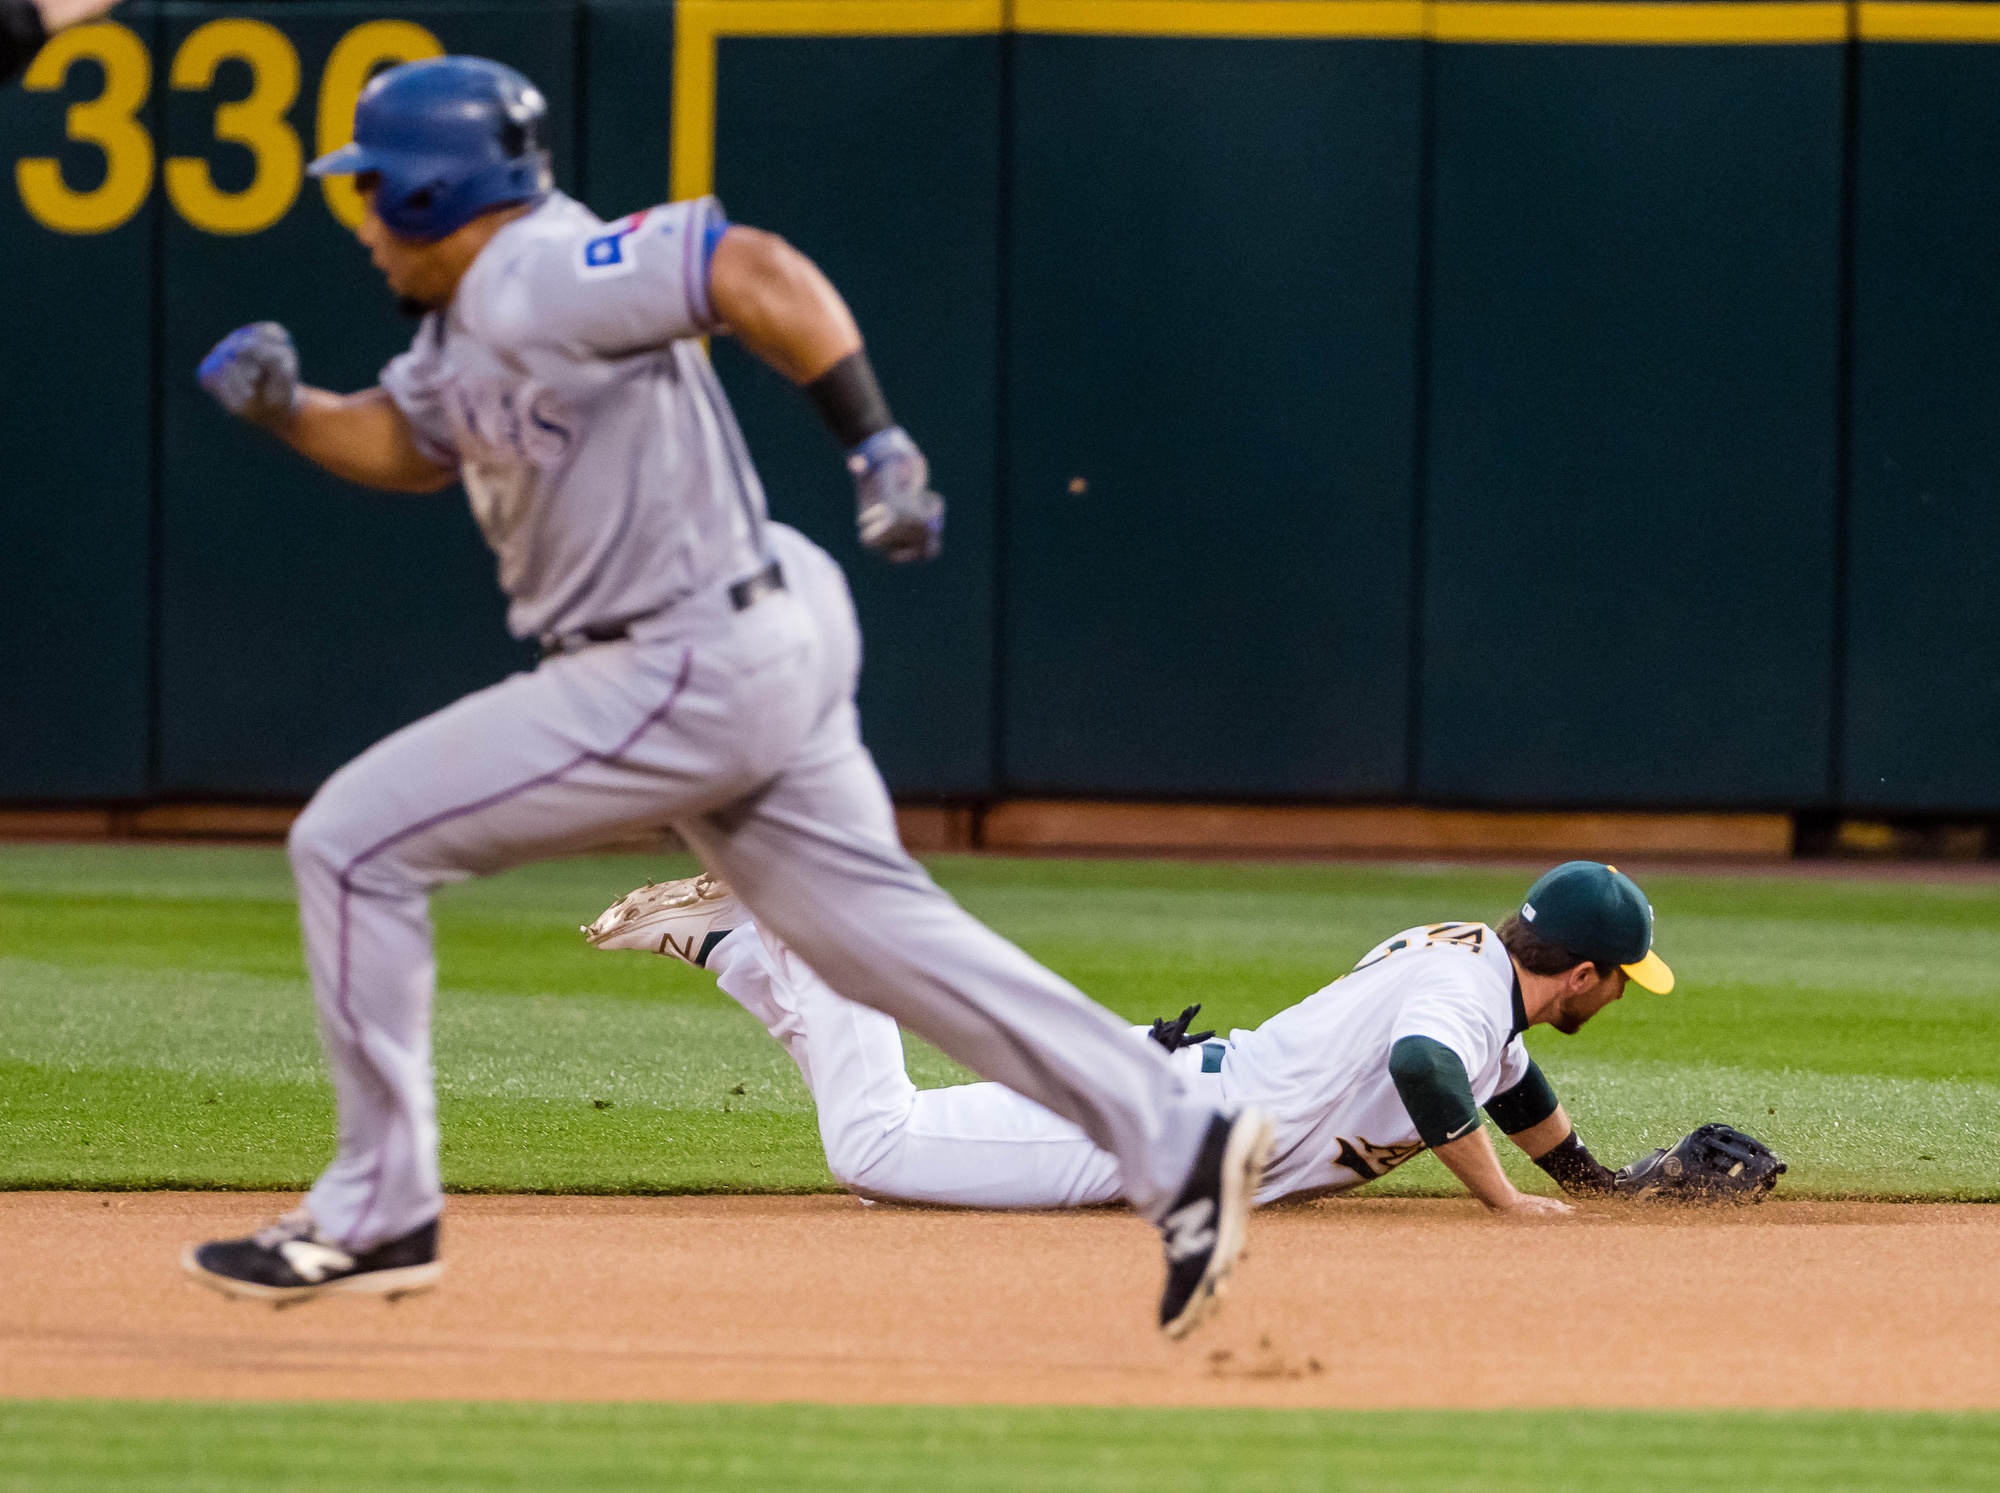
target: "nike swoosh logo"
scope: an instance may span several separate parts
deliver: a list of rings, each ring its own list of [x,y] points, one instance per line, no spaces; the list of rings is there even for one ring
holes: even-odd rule
[[[1211,1224],[1215,1211],[1213,1201],[1202,1197],[1171,1214],[1162,1223],[1167,1236],[1166,1253],[1169,1261],[1176,1264],[1192,1256],[1213,1249],[1218,1235]]]
[[[343,1251],[308,1240],[291,1240],[282,1244],[279,1251],[293,1270],[301,1279],[313,1284],[321,1283],[331,1274],[351,1270],[354,1265],[354,1259]]]
[[[1447,1142],[1453,1141],[1467,1134],[1479,1124],[1477,1116],[1458,1129],[1447,1133]]]

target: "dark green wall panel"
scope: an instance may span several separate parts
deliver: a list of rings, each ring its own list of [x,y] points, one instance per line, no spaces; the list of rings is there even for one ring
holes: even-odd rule
[[[1421,53],[1416,44],[1027,37],[1017,40],[1005,568],[1004,783],[1010,790],[1216,796],[1395,795],[1404,781]]]
[[[1839,237],[1843,52],[1839,47],[1440,47],[1437,51],[1428,485],[1424,514],[1420,792],[1437,801],[1601,805],[1813,805],[1828,797],[1834,596]]]
[[[1533,804],[2000,811],[2000,291],[1991,267],[2000,232],[2000,47],[1869,44],[1859,55],[1847,508],[1838,489],[1843,48],[1486,46],[1028,36],[722,40],[715,181],[735,218],[781,231],[822,262],[855,305],[896,412],[929,451],[953,515],[941,565],[892,569],[854,543],[850,483],[798,394],[721,338],[715,348],[779,515],[832,548],[854,581],[868,639],[864,725],[888,778],[906,796],[1024,792]],[[310,182],[276,227],[238,238],[196,231],[155,184],[143,211],[109,233],[56,234],[24,213],[12,161],[54,152],[77,187],[101,171],[94,149],[62,141],[64,106],[98,90],[87,62],[60,96],[0,91],[0,254],[24,286],[0,369],[0,434],[10,454],[0,556],[0,802],[303,794],[369,740],[525,662],[462,495],[380,497],[338,484],[213,408],[192,369],[218,335],[263,315],[292,325],[315,383],[365,386],[412,331]],[[320,71],[334,40],[359,23],[398,14],[526,70],[552,99],[560,180],[609,217],[666,196],[674,45],[672,0],[434,0],[408,8],[313,0],[250,9],[184,2],[118,12],[152,39],[156,157],[201,154],[226,188],[248,180],[248,154],[212,139],[213,110],[249,86],[236,63],[202,96],[168,87],[174,46],[211,17],[267,17],[299,48],[303,88],[289,117],[311,154]],[[1431,197],[1420,190],[1427,98]]]
[[[672,0],[593,0],[583,8],[583,73],[586,84],[581,102],[579,181],[582,199],[607,221],[667,199],[668,189],[674,24]]]
[[[2000,334],[2000,177],[2000,49],[1985,46],[1871,45],[1863,50],[1859,115],[1850,576],[1843,788],[1845,801],[1861,808],[2000,810]]]
[[[840,559],[855,592],[867,646],[860,702],[865,736],[892,787],[908,794],[979,793],[992,787],[991,743],[1000,42],[992,37],[880,39],[724,39],[719,47],[716,189],[734,219],[782,233],[824,267],[855,312],[893,410],[931,457],[933,480],[951,504],[943,558],[923,567],[892,567],[858,545],[851,485],[838,449],[794,389],[720,337],[714,352],[763,478],[772,514],[809,534]]]
[[[308,184],[287,216],[266,232],[235,238],[200,233],[175,217],[166,230],[164,339],[164,541],[162,551],[160,785],[168,794],[306,794],[331,770],[379,736],[507,672],[527,655],[506,636],[494,564],[456,487],[428,498],[372,494],[334,480],[220,410],[194,385],[194,366],[215,340],[239,323],[270,317],[292,327],[307,381],[343,391],[373,384],[383,362],[407,346],[414,325],[400,318],[368,257]],[[549,97],[559,181],[570,181],[575,13],[562,5],[507,8],[413,7],[395,12],[428,25],[450,49],[493,56],[525,70]],[[169,150],[209,157],[221,187],[241,187],[248,178],[247,155],[212,138],[213,106],[248,87],[224,74],[212,95],[174,94],[166,106]],[[299,49],[308,86],[291,117],[311,141],[313,84],[334,41],[373,9],[298,4],[244,12],[277,22]],[[175,39],[215,12],[189,7],[174,12]]]
[[[56,157],[69,187],[82,193],[103,183],[106,166],[99,150],[64,140],[67,106],[97,97],[105,87],[101,65],[79,61],[59,93],[0,89],[0,133],[8,157],[0,195],[0,258],[12,287],[0,371],[0,446],[8,466],[0,495],[0,802],[135,797],[145,790],[149,624],[147,588],[152,372],[148,351],[152,309],[150,262],[154,202],[121,227],[95,234],[55,233],[29,217],[15,184],[15,157]],[[145,37],[152,29],[151,10],[128,6],[119,19]]]

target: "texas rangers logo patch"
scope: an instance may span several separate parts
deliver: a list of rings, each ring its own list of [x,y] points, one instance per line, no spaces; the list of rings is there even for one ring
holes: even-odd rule
[[[607,227],[604,233],[583,242],[576,265],[577,277],[586,281],[605,279],[631,273],[638,267],[633,240],[648,215],[643,212],[633,214]]]

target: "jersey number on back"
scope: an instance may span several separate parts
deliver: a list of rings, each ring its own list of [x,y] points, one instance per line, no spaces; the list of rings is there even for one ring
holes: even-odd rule
[[[1355,973],[1368,968],[1407,948],[1415,947],[1420,949],[1454,945],[1475,953],[1482,949],[1487,927],[1482,923],[1446,922],[1427,926],[1422,939],[1397,939],[1372,958],[1366,958],[1355,967]]]

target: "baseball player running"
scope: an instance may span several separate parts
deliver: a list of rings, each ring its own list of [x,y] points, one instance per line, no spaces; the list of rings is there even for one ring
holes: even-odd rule
[[[1548,872],[1500,927],[1453,921],[1404,930],[1373,948],[1351,972],[1260,1026],[1219,1041],[1186,1030],[1198,1007],[1132,1034],[1159,1043],[1216,1104],[1253,1103],[1274,1117],[1278,1143],[1256,1201],[1360,1186],[1430,1148],[1491,1211],[1529,1219],[1571,1211],[1563,1201],[1520,1192],[1505,1175],[1479,1117],[1479,1108],[1569,1194],[1673,1192],[1761,1197],[1785,1168],[1756,1140],[1714,1125],[1615,1174],[1592,1157],[1521,1038],[1536,1023],[1571,1034],[1623,993],[1628,978],[1657,993],[1672,991],[1675,977],[1652,947],[1652,909],[1632,879],[1605,865],[1578,860]],[[887,1017],[835,995],[794,951],[750,921],[727,887],[706,876],[634,891],[583,931],[596,948],[652,950],[704,968],[790,1052],[814,1097],[829,1168],[840,1182],[865,1196],[982,1207],[1043,1208],[1104,1204],[1120,1196],[1117,1163],[1074,1126],[1014,1092],[990,1083],[920,1091],[907,1079],[900,1033]]]
[[[429,1041],[434,962],[426,896],[438,884],[580,849],[634,829],[672,824],[767,928],[838,990],[894,1017],[970,1067],[1063,1116],[1118,1160],[1119,1190],[1162,1229],[1168,1263],[1159,1324],[1176,1337],[1199,1321],[1236,1258],[1272,1131],[1255,1109],[1226,1113],[1158,1050],[1131,1042],[1122,1023],[963,912],[901,848],[885,788],[860,740],[852,695],[859,645],[839,568],[801,537],[767,521],[762,485],[699,338],[728,333],[799,386],[848,455],[862,540],[894,561],[935,555],[944,515],[921,451],[890,415],[847,305],[813,263],[775,236],[728,222],[712,197],[654,208],[608,224],[552,188],[540,93],[518,72],[478,58],[444,57],[393,68],[372,81],[357,103],[353,143],[312,163],[313,175],[354,175],[369,208],[357,234],[395,294],[423,316],[413,342],[368,390],[345,396],[301,385],[290,336],[268,321],[234,331],[201,364],[200,381],[221,403],[332,472],[369,487],[428,494],[460,479],[497,562],[513,632],[542,641],[542,663],[395,733],[331,776],[296,823],[289,844],[323,1043],[339,1101],[338,1154],[297,1211],[254,1235],[189,1248],[185,1268],[222,1292],[284,1303],[334,1290],[399,1295],[436,1281],[441,1194]]]

